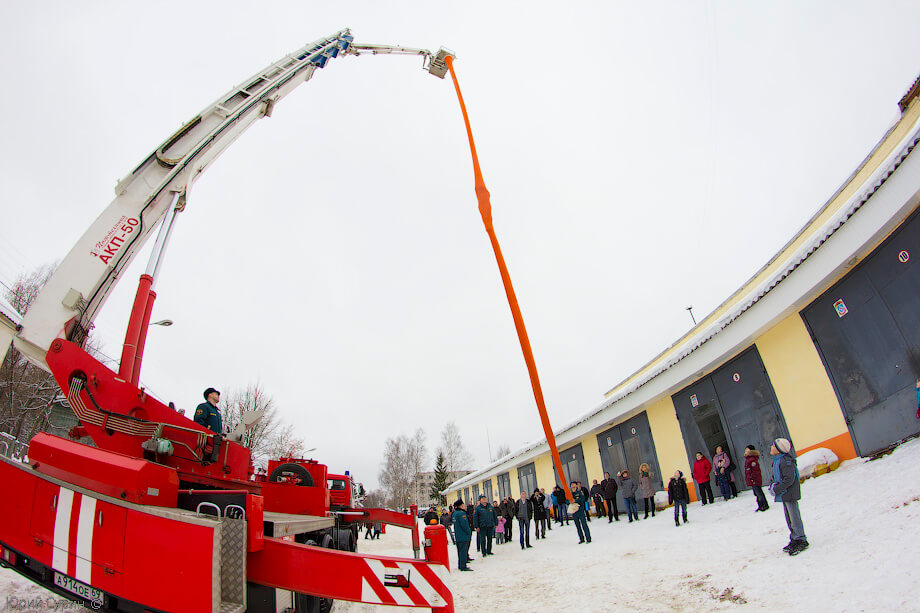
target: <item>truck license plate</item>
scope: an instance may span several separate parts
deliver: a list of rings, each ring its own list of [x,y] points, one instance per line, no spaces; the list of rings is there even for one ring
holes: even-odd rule
[[[95,603],[103,603],[103,592],[96,588],[87,585],[54,571],[54,584],[88,601]]]

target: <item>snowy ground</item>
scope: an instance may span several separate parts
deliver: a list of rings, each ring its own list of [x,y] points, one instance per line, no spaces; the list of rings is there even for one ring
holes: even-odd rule
[[[591,522],[592,544],[578,545],[574,525],[553,528],[546,540],[532,541],[533,549],[522,551],[517,542],[493,547],[493,557],[483,559],[473,550],[475,573],[452,572],[451,578],[457,611],[492,610],[528,612],[565,608],[574,611],[618,611],[630,609],[649,611],[750,610],[825,611],[920,611],[920,598],[916,594],[920,570],[920,538],[916,535],[920,515],[920,440],[915,440],[877,461],[854,460],[844,463],[837,471],[803,483],[802,516],[811,548],[793,559],[780,550],[789,541],[781,506],[773,504],[767,513],[754,513],[753,495],[748,491],[730,502],[706,506],[690,504],[688,524],[675,528],[671,509],[637,523],[607,523],[596,518]],[[12,608],[8,598],[61,600],[8,570],[0,570],[0,611],[75,610],[60,608]],[[409,531],[392,529],[378,541],[359,540],[359,551],[410,557]],[[390,608],[339,602],[334,608],[338,613],[381,612]],[[451,550],[452,569],[456,567],[455,549]]]

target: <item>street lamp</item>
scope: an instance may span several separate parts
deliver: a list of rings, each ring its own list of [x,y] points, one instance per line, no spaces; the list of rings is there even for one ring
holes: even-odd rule
[[[168,319],[164,319],[159,321],[150,323],[149,326],[154,326],[156,325],[166,327],[172,326],[174,323],[173,321]]]

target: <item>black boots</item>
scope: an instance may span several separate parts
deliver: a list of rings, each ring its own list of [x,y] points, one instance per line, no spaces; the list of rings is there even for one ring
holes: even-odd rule
[[[797,555],[809,547],[808,539],[802,539],[793,541],[788,545],[787,544],[788,549],[784,548],[791,557]]]

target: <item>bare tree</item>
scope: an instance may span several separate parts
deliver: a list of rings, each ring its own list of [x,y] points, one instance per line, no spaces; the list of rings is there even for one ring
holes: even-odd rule
[[[471,469],[474,463],[473,456],[465,449],[457,426],[455,422],[448,422],[445,426],[441,434],[441,442],[436,452],[443,454],[446,468],[449,473]]]
[[[495,453],[495,460],[499,459],[510,454],[511,452],[510,446],[503,444],[498,447]]]
[[[380,482],[387,492],[391,506],[398,508],[404,508],[413,503],[418,504],[422,486],[418,482],[418,474],[422,472],[427,464],[428,456],[426,441],[427,437],[423,429],[419,428],[411,438],[404,434],[386,440],[383,459],[379,475]]]
[[[272,458],[291,457],[296,458],[304,455],[305,442],[303,438],[297,435],[294,426],[290,424],[286,424],[277,431],[273,436],[269,438],[267,449],[267,457]]]
[[[391,506],[397,508],[404,508],[408,506],[414,474],[411,450],[412,442],[406,435],[402,434],[394,438],[387,438],[385,444],[384,455],[379,475],[380,482],[385,490],[387,499]]]
[[[60,395],[60,390],[53,376],[31,363],[15,347],[10,347],[0,366],[0,429],[25,442],[48,425],[48,417],[53,403]],[[25,315],[55,269],[54,264],[38,268],[31,273],[20,275],[4,297],[20,314]]]
[[[413,502],[418,505],[423,493],[428,494],[423,491],[424,486],[420,484],[419,474],[423,472],[428,463],[428,454],[426,442],[427,436],[422,428],[418,428],[410,442],[409,456],[414,488],[413,495]]]
[[[364,498],[361,505],[365,508],[384,508],[387,504],[387,494],[382,490],[377,490],[369,491]]]
[[[273,398],[263,389],[260,383],[256,382],[237,389],[231,389],[223,395],[223,404],[222,415],[225,425],[232,430],[241,422],[245,413],[249,411],[264,411],[261,420],[245,432],[240,442],[251,450],[254,464],[264,464],[269,458],[286,457],[295,457],[301,454],[304,447],[304,440],[297,436],[293,426],[282,422]]]

